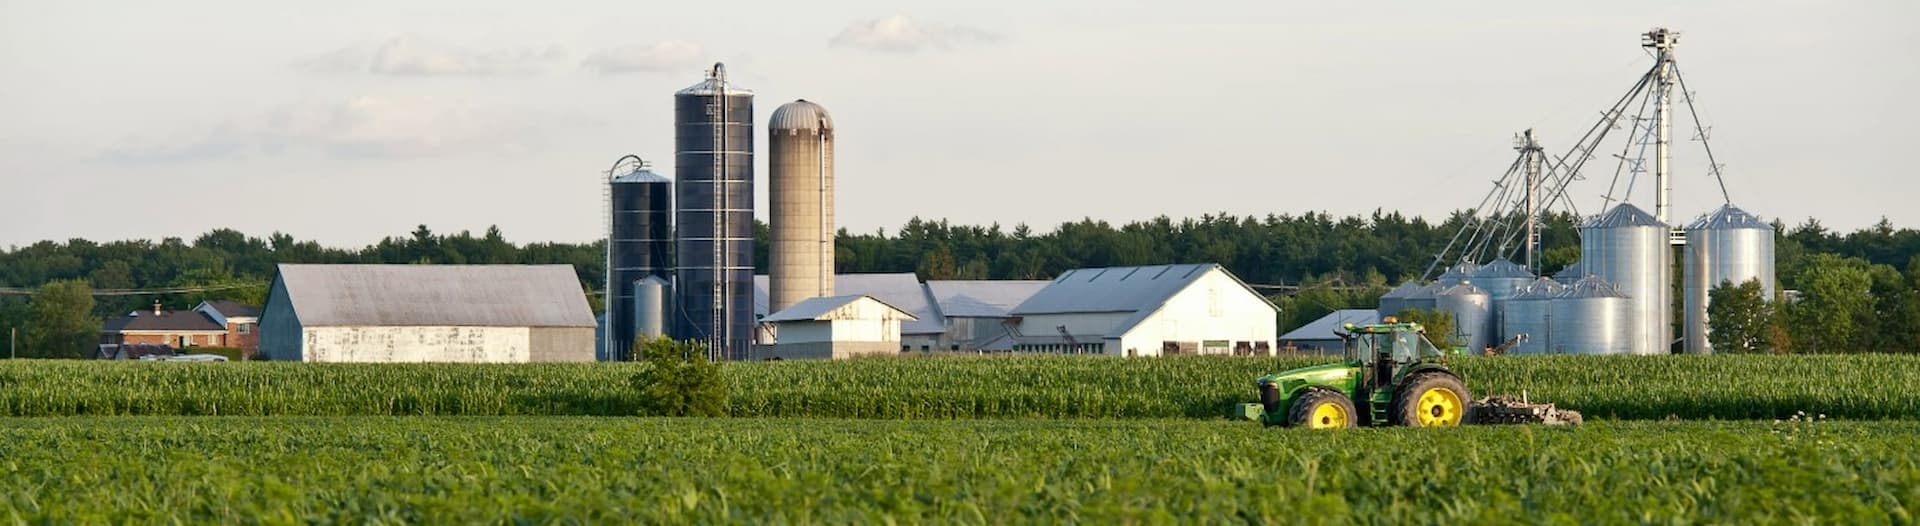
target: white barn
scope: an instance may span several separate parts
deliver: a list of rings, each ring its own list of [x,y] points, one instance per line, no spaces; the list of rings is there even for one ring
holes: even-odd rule
[[[1114,356],[1149,356],[1195,354],[1272,355],[1277,334],[1277,307],[1216,263],[1076,269],[1063,274],[1009,312],[1016,327],[1014,351],[1095,354]]]
[[[309,265],[283,264],[273,282],[259,325],[261,357],[269,360],[323,362],[539,362],[594,360],[596,321],[571,265]]]
[[[762,322],[774,325],[778,338],[776,344],[761,347],[760,358],[797,359],[841,359],[864,355],[900,355],[902,325],[918,320],[913,314],[866,295],[845,295],[841,296],[809,298],[764,318]]]

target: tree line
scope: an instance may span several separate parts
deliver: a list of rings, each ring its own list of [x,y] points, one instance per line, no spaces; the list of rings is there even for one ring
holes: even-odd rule
[[[1047,279],[1072,268],[1155,264],[1216,262],[1255,285],[1288,285],[1274,296],[1281,309],[1282,331],[1341,308],[1370,308],[1389,285],[1423,275],[1472,214],[1462,211],[1438,222],[1377,210],[1371,214],[1337,217],[1325,213],[1255,216],[1213,215],[1177,220],[1164,217],[1120,224],[1088,219],[1060,224],[1044,233],[1023,225],[955,225],[943,220],[912,219],[897,230],[857,234],[842,229],[836,237],[836,272],[915,272],[923,279]],[[230,299],[260,305],[277,263],[441,264],[571,264],[587,291],[598,291],[604,278],[604,243],[512,243],[496,228],[441,235],[422,224],[408,234],[388,237],[360,248],[329,247],[277,231],[263,238],[221,228],[191,239],[42,242],[0,250],[0,288],[38,290],[63,282],[44,303],[69,311],[80,308],[79,295],[94,300],[83,308],[95,333],[100,319],[162,303],[167,309],[185,309],[207,299]],[[1802,291],[1799,301],[1821,306],[1781,321],[1795,352],[1920,349],[1920,231],[1894,228],[1888,221],[1843,235],[1809,219],[1794,227],[1775,223],[1780,288]],[[1577,260],[1579,253],[1575,216],[1554,214],[1545,221],[1543,267],[1551,272]],[[32,329],[40,316],[30,296],[0,294],[0,332],[13,327]],[[92,295],[93,290],[192,288],[167,294],[130,296]],[[756,268],[766,269],[768,228],[756,224]],[[47,337],[22,347],[44,348],[59,338]],[[592,305],[599,309],[599,294],[589,294]]]

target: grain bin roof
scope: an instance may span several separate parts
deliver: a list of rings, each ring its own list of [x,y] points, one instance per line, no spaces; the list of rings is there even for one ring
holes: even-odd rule
[[[282,264],[276,281],[283,285],[301,324],[308,326],[492,326],[515,327],[594,327],[596,323],[577,277],[570,265],[312,265]]]
[[[1588,223],[1582,228],[1609,228],[1648,227],[1667,228],[1667,225],[1643,210],[1631,204],[1623,203],[1615,206]]]
[[[1746,229],[1773,230],[1773,226],[1758,217],[1728,203],[1688,225],[1687,230],[1723,230]]]

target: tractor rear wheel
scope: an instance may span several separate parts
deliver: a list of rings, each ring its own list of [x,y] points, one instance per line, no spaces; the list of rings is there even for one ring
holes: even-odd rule
[[[1315,429],[1348,428],[1355,426],[1358,415],[1352,402],[1347,396],[1332,390],[1320,388],[1310,388],[1292,402],[1287,421],[1288,426]]]
[[[1395,395],[1392,407],[1393,424],[1416,427],[1448,427],[1460,425],[1469,409],[1468,401],[1472,400],[1470,393],[1457,376],[1441,371],[1429,371],[1416,374],[1405,381]]]

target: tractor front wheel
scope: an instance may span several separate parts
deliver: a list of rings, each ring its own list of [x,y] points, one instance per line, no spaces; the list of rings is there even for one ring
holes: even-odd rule
[[[1346,396],[1333,390],[1318,388],[1310,388],[1295,399],[1290,408],[1287,422],[1290,427],[1304,427],[1312,429],[1350,428],[1355,426],[1357,421],[1357,413],[1351,400]]]
[[[1394,424],[1417,427],[1445,427],[1458,426],[1463,420],[1468,407],[1467,402],[1472,400],[1470,393],[1458,377],[1443,372],[1432,371],[1419,373],[1405,381],[1400,390],[1396,393],[1393,408]]]

